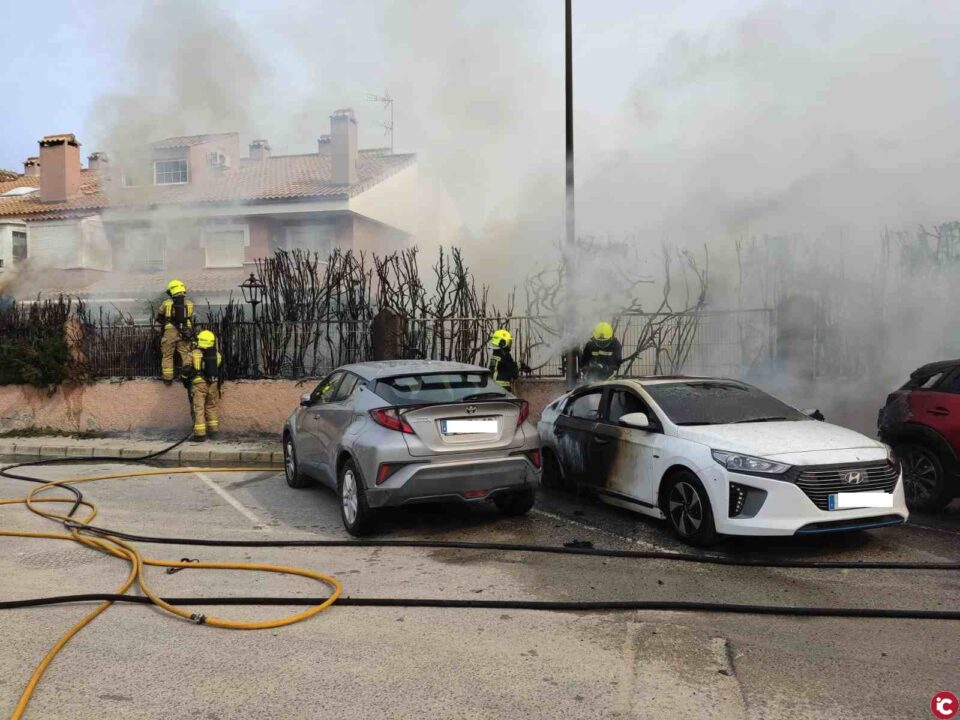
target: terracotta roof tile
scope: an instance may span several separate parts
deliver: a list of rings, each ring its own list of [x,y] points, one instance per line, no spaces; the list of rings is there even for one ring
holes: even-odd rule
[[[63,203],[41,203],[36,194],[0,199],[0,217],[22,217],[26,219],[45,220],[89,215],[108,207],[133,207],[167,204],[243,203],[263,201],[308,199],[343,200],[356,196],[414,162],[415,154],[389,154],[378,151],[360,151],[358,158],[358,182],[348,187],[332,184],[331,158],[317,154],[305,155],[274,156],[262,161],[243,160],[239,164],[187,184],[129,187],[117,188],[108,194],[103,191],[98,174],[87,170],[81,171],[81,187],[77,196]],[[20,176],[16,180],[0,182],[0,195],[15,187],[30,186],[39,187],[39,177]]]

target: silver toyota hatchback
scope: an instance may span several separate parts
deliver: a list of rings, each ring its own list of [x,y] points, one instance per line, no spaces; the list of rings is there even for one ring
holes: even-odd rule
[[[523,515],[533,506],[540,469],[540,446],[537,431],[528,421],[528,403],[513,396],[491,379],[488,369],[463,363],[412,360],[371,362],[343,366],[324,378],[312,393],[302,396],[300,407],[287,419],[283,432],[286,481],[292,488],[303,488],[317,480],[335,490],[340,498],[342,522],[349,533],[356,536],[371,532],[378,508],[430,501],[482,502],[491,499],[505,515]]]

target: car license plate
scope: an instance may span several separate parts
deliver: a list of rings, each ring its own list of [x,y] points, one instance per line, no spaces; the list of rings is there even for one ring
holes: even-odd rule
[[[440,420],[440,426],[441,434],[446,435],[475,434],[495,434],[499,431],[497,419],[464,419],[462,420]]]
[[[893,493],[875,492],[858,492],[856,493],[837,493],[828,495],[828,507],[830,511],[847,509],[870,508],[893,508]]]

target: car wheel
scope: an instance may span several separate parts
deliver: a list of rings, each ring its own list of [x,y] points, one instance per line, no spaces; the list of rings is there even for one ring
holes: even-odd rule
[[[367,503],[363,481],[353,461],[348,459],[343,464],[339,474],[338,483],[338,494],[340,501],[341,518],[344,526],[348,533],[354,536],[362,536],[369,533],[373,529],[374,521],[374,511],[370,509]]]
[[[541,486],[552,489],[560,489],[564,485],[561,467],[555,454],[549,450],[542,450]]]
[[[296,451],[292,435],[288,433],[284,437],[283,443],[284,465],[285,478],[287,483],[291,488],[300,489],[305,488],[313,484],[310,478],[304,475],[300,470],[296,454]]]
[[[527,514],[533,507],[535,500],[535,491],[531,488],[526,488],[519,491],[508,493],[501,493],[494,496],[494,502],[499,511],[508,516],[522,516]]]
[[[694,546],[707,546],[716,542],[717,538],[712,510],[708,496],[701,482],[692,472],[683,471],[675,474],[668,480],[664,492],[664,503],[663,510],[674,533],[681,541]]]
[[[932,512],[942,509],[952,498],[943,464],[937,454],[928,448],[918,444],[904,444],[895,447],[894,452],[902,465],[905,498],[908,506],[911,510]]]

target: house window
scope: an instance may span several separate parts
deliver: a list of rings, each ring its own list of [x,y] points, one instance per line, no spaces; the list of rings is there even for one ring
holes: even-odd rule
[[[12,231],[12,259],[15,266],[26,260],[28,256],[27,237],[27,233],[22,231]]]
[[[206,254],[206,268],[221,268],[240,267],[244,264],[245,254],[244,249],[247,243],[247,235],[244,229],[232,229],[228,230],[212,230],[204,232],[204,243]]]
[[[333,249],[335,240],[334,223],[312,223],[310,224],[291,225],[286,228],[286,249],[290,251],[297,249],[313,252],[317,252],[322,259],[326,259]]]
[[[154,180],[155,184],[183,184],[189,182],[189,167],[187,159],[180,159],[176,160],[154,161]]]
[[[122,259],[119,264],[123,269],[133,271],[153,272],[165,269],[166,265],[166,235],[160,232],[144,230],[130,230],[125,233]]]

